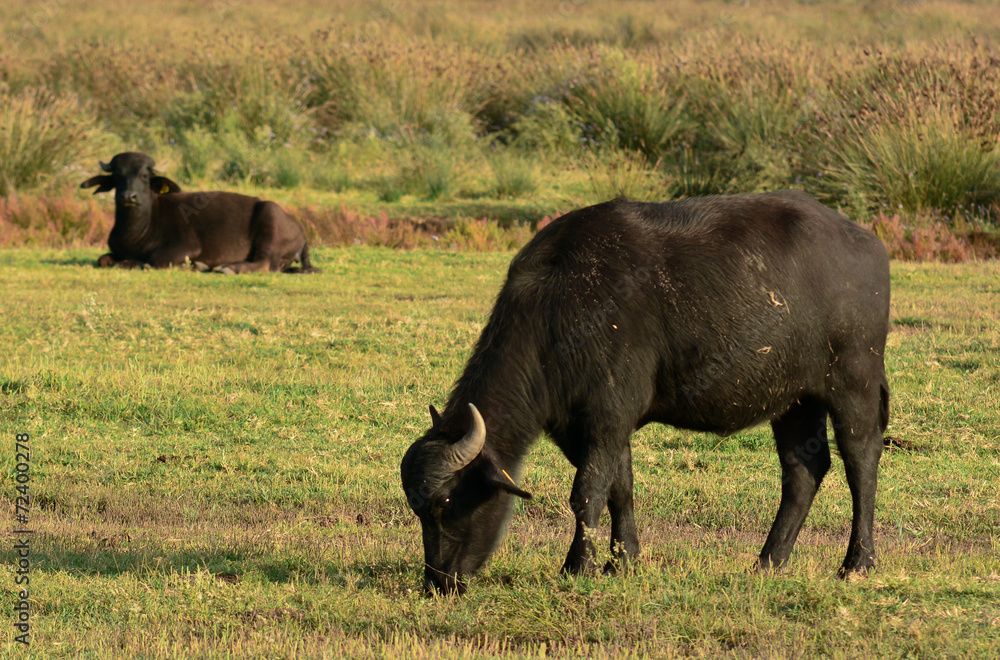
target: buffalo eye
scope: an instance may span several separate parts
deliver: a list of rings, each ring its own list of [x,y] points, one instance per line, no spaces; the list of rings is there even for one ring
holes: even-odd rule
[[[449,512],[452,504],[452,501],[450,497],[446,497],[437,505],[435,513],[439,518]]]

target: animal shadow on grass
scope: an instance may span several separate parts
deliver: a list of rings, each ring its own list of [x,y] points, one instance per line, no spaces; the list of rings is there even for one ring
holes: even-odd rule
[[[49,536],[48,542],[33,547],[32,558],[34,566],[41,570],[65,571],[82,576],[109,577],[131,574],[147,578],[158,573],[164,577],[208,573],[217,581],[231,584],[238,583],[251,575],[275,584],[294,582],[315,585],[327,584],[398,596],[422,584],[422,574],[408,557],[379,561],[340,562],[299,556],[282,559],[260,555],[260,551],[249,547],[194,548],[169,552],[161,546],[138,543],[125,531],[108,535],[92,533],[75,543]]]
[[[71,255],[73,254],[58,257],[43,259],[39,262],[45,265],[56,266],[94,267],[96,261],[96,257],[88,255]]]

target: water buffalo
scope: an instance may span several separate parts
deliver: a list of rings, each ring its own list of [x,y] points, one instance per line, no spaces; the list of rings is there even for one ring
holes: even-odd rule
[[[101,169],[107,174],[92,177],[81,184],[82,189],[97,186],[95,193],[115,190],[115,222],[108,239],[109,252],[98,259],[97,266],[148,267],[161,268],[189,263],[199,269],[233,273],[258,271],[312,272],[305,235],[300,225],[276,203],[245,195],[225,192],[182,192],[179,185],[154,171],[154,159],[142,153],[128,152],[115,155],[109,164],[100,162]],[[293,261],[301,262],[301,268],[290,268]]]
[[[890,283],[887,253],[876,236],[801,192],[785,191],[764,194],[704,197],[657,204],[617,200],[570,212],[543,229],[515,256],[487,324],[441,415],[431,408],[432,428],[409,448],[401,463],[402,485],[410,506],[422,524],[426,589],[459,592],[493,552],[509,522],[514,497],[531,497],[517,485],[526,453],[542,431],[547,432],[577,470],[570,498],[577,528],[562,570],[571,575],[597,568],[593,533],[606,506],[611,518],[611,572],[640,553],[633,510],[630,434],[650,421],[724,435],[770,421],[783,474],[780,507],[757,561],[760,569],[784,565],[830,462],[826,419],[830,415],[853,501],[852,531],[840,575],[874,567],[873,527],[877,472],[888,415],[889,392],[882,361],[888,326]]]

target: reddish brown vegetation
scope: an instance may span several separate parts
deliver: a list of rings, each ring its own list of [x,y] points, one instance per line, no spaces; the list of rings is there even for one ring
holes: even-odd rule
[[[344,207],[310,207],[288,208],[305,228],[311,244],[328,246],[369,245],[406,249],[428,247],[481,251],[517,249],[558,214],[539,220],[533,227],[525,224],[503,227],[491,219],[467,219],[391,217],[385,212],[375,215],[365,215]],[[61,196],[15,196],[0,199],[0,247],[44,246],[51,247],[104,246],[113,222],[113,207],[107,202],[88,198],[83,200],[69,194]],[[972,260],[1000,258],[1000,233],[973,229],[950,228],[943,222],[921,218],[916,220],[897,215],[880,215],[868,225],[886,244],[891,258],[910,261],[938,261],[956,263]]]
[[[884,242],[891,258],[910,261],[940,261],[950,263],[958,263],[978,259],[992,259],[1000,257],[1000,234],[987,232],[980,230],[955,230],[939,221],[911,222],[897,214],[891,216],[879,215],[869,226]]]

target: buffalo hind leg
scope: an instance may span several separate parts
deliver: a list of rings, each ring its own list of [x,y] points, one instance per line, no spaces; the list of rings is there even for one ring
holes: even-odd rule
[[[624,569],[638,556],[640,549],[634,517],[633,492],[633,477],[631,455],[631,448],[627,446],[620,460],[617,472],[609,490],[608,507],[611,519],[611,549],[612,559],[605,564],[604,574],[616,574],[619,570]]]
[[[845,473],[852,497],[852,529],[845,558],[839,573],[840,577],[847,577],[853,573],[864,574],[875,566],[873,533],[878,465],[883,447],[882,432],[879,408],[879,394],[867,390],[847,399],[849,404],[834,410],[834,428],[837,445],[845,466]]]
[[[218,272],[230,274],[252,272],[282,272],[292,263],[293,258],[301,253],[305,244],[305,238],[300,226],[274,202],[262,201],[256,204],[251,225],[251,230],[253,238],[250,252],[246,261],[233,263],[214,269]]]
[[[817,401],[799,402],[782,416],[771,423],[782,470],[782,488],[779,509],[761,552],[757,563],[758,569],[779,568],[786,563],[817,491],[831,463],[826,431],[827,409]]]

